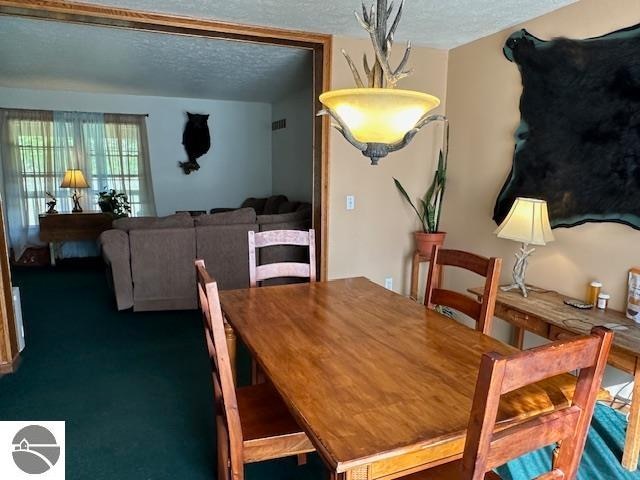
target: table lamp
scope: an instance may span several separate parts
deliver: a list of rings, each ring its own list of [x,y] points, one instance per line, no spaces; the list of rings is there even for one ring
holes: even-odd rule
[[[81,170],[79,169],[68,169],[65,173],[63,180],[60,186],[62,188],[69,188],[73,189],[72,199],[74,204],[72,212],[77,213],[83,212],[79,202],[80,196],[77,189],[90,188]]]
[[[509,291],[515,289],[519,289],[524,297],[528,296],[527,288],[525,282],[525,275],[529,256],[534,252],[535,248],[529,249],[529,245],[543,245],[554,240],[549,221],[548,212],[546,201],[537,199],[518,197],[513,204],[506,218],[494,233],[500,238],[504,238],[522,243],[520,251],[515,254],[516,260],[513,270],[513,281],[511,285],[500,287],[504,291]]]

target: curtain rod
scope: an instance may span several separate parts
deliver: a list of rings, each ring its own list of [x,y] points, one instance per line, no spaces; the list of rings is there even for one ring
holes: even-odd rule
[[[51,113],[58,112],[81,113],[98,113],[104,115],[124,115],[141,116],[148,117],[151,115],[147,113],[142,114],[132,113],[124,113],[102,112],[89,112],[79,111],[57,110],[31,109],[25,108],[0,107],[0,110],[13,110],[33,112],[42,112]]]

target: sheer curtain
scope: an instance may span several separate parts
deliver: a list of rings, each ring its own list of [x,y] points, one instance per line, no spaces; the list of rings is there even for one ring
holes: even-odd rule
[[[9,240],[14,250],[14,254],[17,259],[30,244],[40,244],[38,226],[38,214],[44,211],[41,199],[46,197],[45,191],[58,196],[59,177],[55,166],[52,130],[52,112],[12,110],[13,111],[0,111],[0,153],[2,160],[2,169]]]
[[[90,156],[99,163],[104,160],[105,130],[104,115],[100,113],[68,112],[56,112],[53,115],[54,162],[56,166],[62,166],[64,170],[55,173],[63,174],[68,169],[79,169],[84,173],[86,178],[90,182],[92,171],[96,169],[90,160]],[[80,190],[80,204],[84,210],[94,210],[95,194],[98,190],[93,189],[87,190]],[[71,193],[69,189],[63,189],[64,193],[60,196],[69,200]],[[65,208],[58,211],[71,211]]]
[[[61,112],[18,110],[0,110],[0,150],[9,236],[16,258],[20,256],[28,245],[39,245],[38,215],[45,212],[46,192],[50,193],[58,199],[57,211],[70,213],[72,206],[70,190],[59,187],[65,171],[70,168],[80,168],[92,188],[81,191],[81,204],[86,211],[97,211],[97,193],[106,188],[124,192],[129,196],[133,216],[156,214],[152,186],[145,117],[141,115],[126,115],[74,112]],[[80,256],[96,253],[91,250],[74,248],[70,244],[61,256]]]
[[[105,114],[105,131],[104,156],[102,161],[97,160],[93,169],[92,187],[103,191],[104,187],[126,192],[129,198],[133,216],[155,216],[156,212],[152,185],[148,141],[145,118],[141,115]]]

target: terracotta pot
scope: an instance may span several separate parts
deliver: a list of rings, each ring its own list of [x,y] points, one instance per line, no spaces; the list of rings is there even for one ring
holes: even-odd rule
[[[425,233],[421,231],[414,232],[416,246],[416,250],[429,261],[431,258],[432,250],[435,245],[442,246],[444,242],[446,236],[446,232]]]

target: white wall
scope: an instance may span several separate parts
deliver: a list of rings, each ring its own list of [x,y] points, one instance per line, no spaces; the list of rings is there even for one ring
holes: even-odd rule
[[[291,200],[312,202],[313,172],[313,110],[312,79],[309,77],[309,87],[296,92],[294,92],[272,105],[272,121],[286,119],[286,128],[273,131],[272,138],[272,190],[274,194],[284,194]]]
[[[122,95],[100,94],[45,90],[31,90],[0,87],[0,107],[113,113],[150,114],[147,119],[152,179],[158,215],[166,215],[178,210],[202,210],[217,207],[236,207],[247,197],[271,195],[271,105],[262,103]],[[177,162],[188,159],[181,143],[186,116],[185,112],[210,114],[209,125],[212,136],[212,146],[209,152],[199,160],[202,169],[189,175],[184,175]]]

